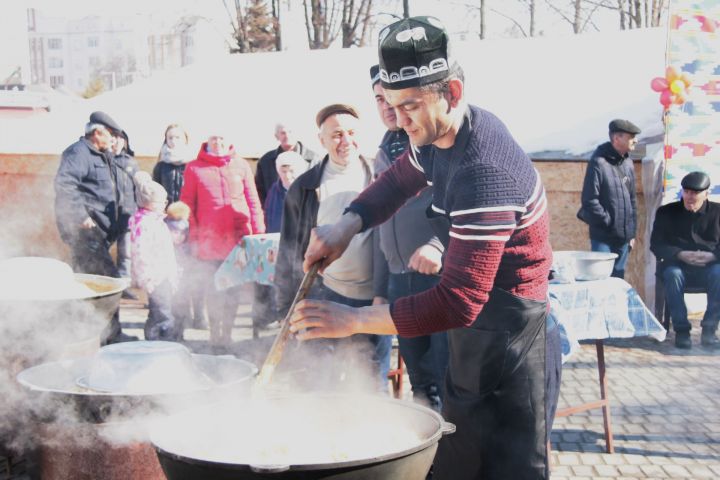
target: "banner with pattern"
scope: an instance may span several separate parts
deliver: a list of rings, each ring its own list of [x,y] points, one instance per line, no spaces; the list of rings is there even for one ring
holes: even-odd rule
[[[691,171],[700,170],[709,174],[713,183],[711,193],[716,201],[720,198],[720,0],[673,0],[670,4],[668,28],[667,65],[690,78],[691,84],[688,88],[685,102],[679,105],[671,105],[665,115],[666,128],[665,151],[665,176],[663,204],[680,199],[680,182],[684,175]]]

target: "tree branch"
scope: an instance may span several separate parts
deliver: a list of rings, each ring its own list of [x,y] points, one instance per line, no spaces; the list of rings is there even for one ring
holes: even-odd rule
[[[520,31],[524,37],[528,37],[528,36],[521,24],[518,22],[513,18],[497,10],[490,8],[490,11],[499,15],[511,21]]]

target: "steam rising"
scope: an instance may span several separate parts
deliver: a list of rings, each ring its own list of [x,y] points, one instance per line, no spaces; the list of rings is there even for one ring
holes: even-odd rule
[[[34,402],[34,398],[16,383],[15,376],[23,369],[50,359],[81,355],[99,346],[100,334],[109,321],[108,313],[98,311],[93,303],[80,300],[69,301],[53,300],[13,301],[0,299],[0,399],[0,436],[8,447],[21,451],[32,444],[32,427],[34,423],[34,415],[32,411],[47,412],[49,405]],[[58,409],[57,416],[62,417],[68,414],[63,406]]]

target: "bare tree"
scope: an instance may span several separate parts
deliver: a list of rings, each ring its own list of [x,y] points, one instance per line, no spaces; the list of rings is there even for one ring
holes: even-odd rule
[[[480,39],[486,39],[486,0],[480,0],[479,11],[480,30],[479,35]]]
[[[656,27],[661,26],[663,14],[667,9],[669,5],[667,0],[652,0],[651,16],[651,20],[650,27]]]
[[[615,6],[603,1],[596,3],[602,7],[612,9],[617,11],[619,15],[620,30],[639,28],[657,27],[662,25],[663,19],[668,8],[669,0],[616,0]]]
[[[599,8],[614,8],[609,5],[609,0],[600,0],[596,1],[588,0],[576,0],[561,2],[546,0],[546,4],[557,14],[571,25],[574,33],[579,34],[587,30],[588,26],[592,26],[595,30],[599,30],[593,21],[593,16]],[[557,3],[563,4],[558,7]]]
[[[373,0],[360,0],[356,9],[355,0],[347,0],[343,2],[342,27],[342,45],[344,49],[353,46],[364,46],[365,44],[369,21]],[[360,29],[359,35],[357,30]]]
[[[281,0],[271,0],[271,13],[273,21],[273,26],[275,33],[275,50],[280,51],[282,50],[282,40],[281,21],[280,14],[281,6],[280,4]]]
[[[341,34],[342,46],[345,48],[365,45],[370,28],[373,0],[303,0],[308,40],[311,49],[319,49],[328,48]]]
[[[620,20],[620,29],[625,31],[626,27],[626,0],[617,0],[617,2]]]

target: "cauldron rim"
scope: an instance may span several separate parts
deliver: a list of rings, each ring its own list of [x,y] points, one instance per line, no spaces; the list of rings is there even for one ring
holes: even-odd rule
[[[24,377],[41,368],[60,367],[64,366],[70,368],[86,363],[88,368],[90,363],[94,357],[84,357],[47,362],[27,368],[16,375],[16,381],[29,390],[40,393],[57,395],[87,397],[98,399],[116,400],[122,398],[155,398],[170,397],[180,394],[188,394],[208,392],[249,381],[256,375],[258,370],[256,366],[250,362],[234,357],[218,356],[203,354],[191,354],[192,358],[200,363],[211,358],[213,362],[232,362],[238,366],[242,364],[248,373],[241,378],[237,378],[225,383],[218,383],[208,387],[184,391],[160,393],[126,392],[108,392],[85,389],[80,389],[77,384],[73,381],[72,385],[68,384],[66,388],[45,387],[31,382]]]
[[[406,408],[417,410],[431,417],[437,421],[437,428],[435,432],[423,441],[412,447],[382,455],[351,460],[321,463],[267,464],[232,463],[202,459],[175,453],[159,446],[151,431],[150,440],[159,457],[167,457],[171,459],[193,465],[218,468],[237,471],[249,471],[261,473],[296,471],[332,470],[379,464],[409,456],[433,446],[439,441],[442,436],[455,432],[455,425],[445,421],[441,415],[427,407],[403,400],[366,395],[358,395],[370,398],[374,401],[388,403],[394,405],[401,405]],[[347,394],[330,394],[313,394],[279,395],[267,399],[278,399],[298,397],[318,398],[347,397]],[[185,411],[179,415],[186,415],[190,412]]]

